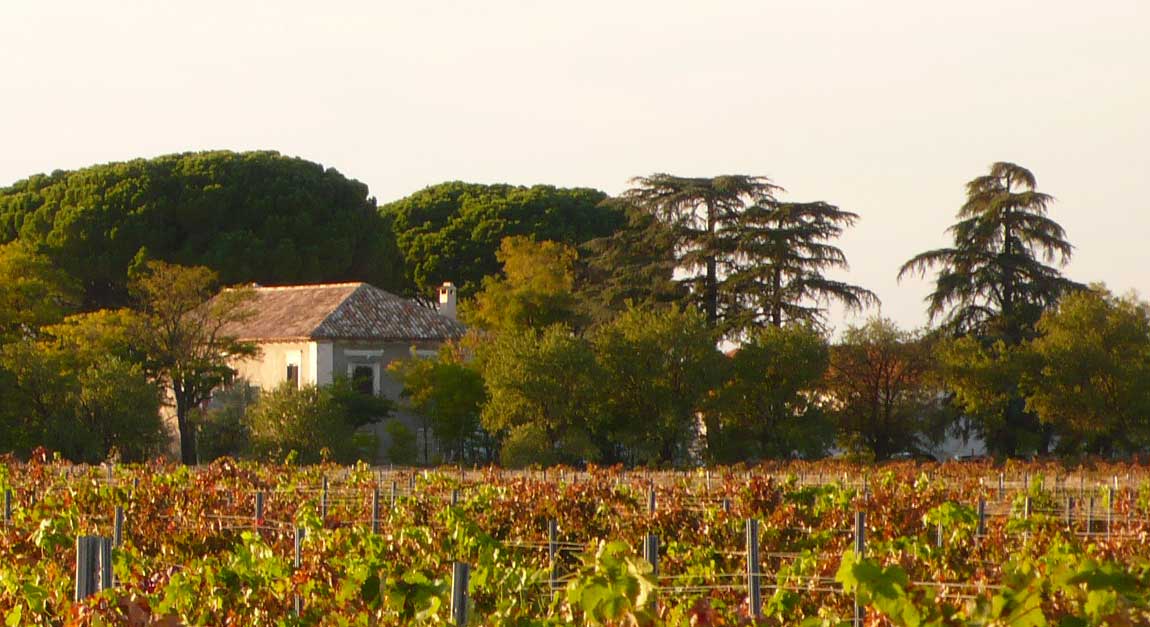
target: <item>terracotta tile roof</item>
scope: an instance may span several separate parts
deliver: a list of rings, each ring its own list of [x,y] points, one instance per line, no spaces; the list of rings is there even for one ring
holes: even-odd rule
[[[365,283],[348,283],[270,287],[257,287],[255,300],[250,305],[254,314],[248,319],[225,328],[224,332],[240,339],[252,341],[334,339],[361,340],[443,340],[461,337],[466,329],[462,324],[416,303]]]

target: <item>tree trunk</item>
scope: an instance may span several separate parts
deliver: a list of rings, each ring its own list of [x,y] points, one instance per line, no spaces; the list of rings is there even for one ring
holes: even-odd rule
[[[195,429],[188,419],[189,408],[185,400],[181,398],[181,395],[177,395],[176,403],[177,423],[180,439],[181,462],[186,465],[193,466],[197,464]]]
[[[705,307],[708,324],[712,327],[717,326],[718,314],[717,241],[716,243],[717,222],[716,209],[711,202],[707,202],[707,249],[706,264]]]

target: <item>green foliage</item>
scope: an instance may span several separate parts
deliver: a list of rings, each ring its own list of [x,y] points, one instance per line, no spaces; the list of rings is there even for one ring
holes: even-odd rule
[[[970,335],[956,339],[941,340],[935,347],[935,356],[939,374],[953,395],[955,404],[971,422],[975,431],[987,436],[992,451],[1002,454],[1034,452],[1044,447],[1043,436],[1034,421],[1020,411],[1023,400],[1019,393],[1019,386],[1028,367],[1022,350],[1000,341],[989,344]]]
[[[1047,217],[1047,207],[1054,198],[1036,190],[1036,179],[1029,170],[1012,163],[998,162],[991,165],[990,173],[967,182],[967,200],[958,213],[959,221],[948,229],[954,240],[954,246],[920,253],[902,266],[898,275],[921,274],[937,266],[935,290],[926,298],[931,319],[942,317],[944,325],[955,331],[1002,338],[1010,345],[1017,345],[1033,327],[1043,310],[1053,305],[1065,291],[1082,287],[1062,277],[1057,269],[1047,264],[1058,259],[1063,266],[1069,261],[1073,247],[1066,241],[1063,228]]]
[[[526,328],[541,329],[552,324],[571,323],[575,315],[575,304],[573,267],[577,257],[575,249],[564,244],[551,241],[537,242],[527,237],[517,236],[503,239],[496,256],[502,268],[502,276],[495,275],[484,277],[481,290],[476,294],[473,306],[462,308],[461,317],[468,325],[495,332]]]
[[[398,420],[390,420],[385,425],[385,431],[390,440],[387,450],[388,459],[391,463],[401,465],[413,465],[416,461],[418,455],[416,437],[410,428]]]
[[[35,253],[28,247],[18,243],[0,245],[0,344],[32,336],[42,326],[60,321],[67,314],[74,311],[79,302],[80,293],[72,280],[46,257]]]
[[[727,361],[715,347],[715,338],[702,315],[693,309],[682,311],[673,307],[659,312],[631,307],[612,321],[598,329],[591,340],[603,377],[611,383],[600,390],[606,422],[601,428],[602,446],[629,463],[653,462],[682,464],[691,458],[691,447],[698,434],[696,417],[713,389],[723,381]]]
[[[705,314],[708,324],[717,325],[720,317],[721,288],[720,265],[731,265],[734,246],[730,236],[732,224],[746,207],[773,201],[774,192],[781,190],[764,177],[743,175],[724,175],[708,178],[681,177],[663,173],[657,173],[631,180],[634,187],[624,193],[624,198],[640,210],[663,222],[670,229],[672,244],[669,248],[675,256],[677,266],[686,274],[678,280],[690,289],[693,300]]]
[[[778,326],[794,321],[820,325],[825,319],[826,305],[836,300],[848,309],[859,310],[880,301],[870,290],[826,277],[825,271],[848,268],[845,254],[830,243],[857,220],[857,215],[824,202],[778,202],[768,198],[741,211],[730,227],[735,244],[736,258],[727,263],[730,268],[723,282],[725,327],[737,336],[767,324]]]
[[[851,326],[843,334],[841,341],[831,348],[830,363],[826,378],[827,392],[832,399],[833,411],[841,438],[848,442],[857,441],[871,451],[877,460],[886,460],[893,454],[904,451],[921,452],[940,436],[946,425],[936,389],[931,380],[933,365],[929,344],[919,334],[902,330],[890,319],[874,318],[861,326]]]
[[[133,359],[134,352],[129,333],[133,319],[130,313],[121,311],[104,311],[91,314],[80,314],[67,318],[61,324],[42,327],[36,340],[27,339],[0,347],[0,358],[6,365],[0,372],[0,418],[5,424],[0,440],[0,448],[25,453],[39,445],[58,451],[73,461],[94,463],[111,456],[134,461],[143,460],[159,452],[164,438],[164,430],[158,415],[160,400],[159,390],[146,376],[140,364]]]
[[[211,405],[206,409],[196,409],[192,418],[197,434],[198,457],[201,463],[207,463],[222,457],[240,458],[248,453],[251,445],[251,437],[246,418],[247,410],[257,402],[259,397],[259,390],[241,378],[231,384],[217,391],[213,396]]]
[[[712,411],[708,413],[707,434],[709,451],[716,461],[770,457],[788,457],[797,452],[805,457],[822,455],[834,432],[817,402],[817,392],[829,362],[829,351],[826,339],[815,330],[802,324],[784,327],[770,327],[757,331],[730,358],[730,377],[718,391]]]
[[[354,426],[332,395],[329,388],[307,385],[297,388],[290,382],[285,382],[275,389],[261,393],[258,403],[248,410],[246,419],[251,433],[253,451],[259,458],[279,461],[285,459],[290,452],[297,451],[299,463],[319,463],[329,453],[332,460],[346,463],[355,460],[357,452],[353,442]]]
[[[1062,438],[1061,447],[1067,453],[1079,448],[1086,452],[1107,454],[1136,452],[1150,443],[1150,388],[1145,384],[1150,378],[1150,305],[1131,296],[1119,298],[1100,288],[1066,295],[1056,308],[1045,313],[1037,326],[1041,334],[1022,349],[1029,369],[1022,376],[1027,405],[1043,421],[1054,425]]]
[[[0,190],[0,243],[16,239],[46,254],[56,266],[81,282],[88,308],[124,306],[128,301],[127,278],[132,263],[148,257],[184,265],[202,265],[216,270],[226,285],[253,281],[267,284],[306,283],[358,279],[395,289],[402,275],[399,258],[386,220],[379,215],[365,185],[314,163],[269,152],[217,152],[177,154],[33,176]]]
[[[385,419],[395,410],[395,403],[386,398],[372,394],[366,394],[357,389],[347,377],[337,376],[330,385],[326,386],[326,392],[331,398],[337,409],[351,427],[356,429]]]
[[[508,441],[505,446],[521,447],[532,444],[539,463],[576,463],[597,456],[588,441],[589,432],[593,429],[600,381],[594,354],[588,342],[573,335],[566,326],[556,325],[541,331],[529,329],[501,333],[482,349],[480,360],[489,399],[481,413],[482,424],[491,433],[507,433]]]
[[[443,448],[452,453],[455,462],[476,458],[472,446],[481,442],[479,416],[486,398],[483,377],[474,367],[464,362],[456,347],[446,344],[435,358],[420,358],[414,354],[408,359],[394,362],[387,367],[403,386],[402,393],[411,409],[425,417],[428,425]]]
[[[1047,208],[1054,198],[1036,190],[1036,179],[1030,171],[1014,163],[998,162],[992,165],[989,173],[967,182],[967,200],[958,213],[959,221],[948,229],[954,240],[953,246],[920,253],[902,266],[898,277],[915,274],[921,275],[936,267],[935,290],[926,298],[931,319],[941,318],[945,328],[957,335],[972,334],[992,353],[981,358],[972,346],[960,347],[951,368],[968,369],[978,361],[989,369],[1012,370],[1008,353],[1033,335],[1040,315],[1065,293],[1083,287],[1063,277],[1058,269],[1050,265],[1056,259],[1064,266],[1073,252],[1062,227],[1047,216]],[[1020,378],[1001,379],[992,401],[1000,406],[1000,415],[974,410],[975,427],[985,437],[989,451],[1002,455],[1019,455],[1030,451],[1045,452],[1050,440],[1049,430],[1041,428],[1033,414],[1027,413],[1019,390]],[[973,387],[971,379],[983,378],[973,371],[970,376],[953,383],[956,393],[969,403],[974,401]],[[976,399],[983,407],[990,398]]]
[[[581,257],[576,287],[582,311],[590,319],[603,322],[631,307],[652,307],[669,304],[687,304],[689,295],[686,287],[675,281],[674,273],[677,265],[674,230],[655,216],[623,201],[614,200],[626,214],[627,222],[613,234],[586,242],[580,249]]]
[[[581,564],[576,576],[566,587],[566,596],[568,605],[579,610],[584,624],[599,625],[650,623],[654,617],[653,607],[654,591],[657,585],[651,574],[651,565],[634,556],[629,546],[621,542],[600,542],[595,551],[580,555]]]
[[[134,333],[135,346],[145,355],[145,367],[149,375],[169,388],[175,405],[182,461],[186,464],[196,464],[195,431],[188,415],[192,408],[209,399],[217,387],[231,381],[235,374],[228,361],[256,354],[256,347],[252,344],[238,341],[225,332],[227,325],[245,319],[253,313],[248,306],[253,294],[249,288],[231,289],[215,293],[217,275],[206,267],[186,267],[148,260],[133,278],[131,291],[138,308]]]
[[[621,226],[624,217],[618,209],[602,204],[607,196],[602,192],[583,188],[565,189],[542,185],[527,187],[450,182],[429,187],[405,198],[380,207],[381,214],[392,220],[396,240],[405,262],[407,282],[419,293],[428,294],[444,281],[451,281],[459,286],[461,295],[470,296],[479,290],[484,277],[496,275],[500,269],[496,253],[505,237],[518,235],[541,241],[554,241],[574,246],[591,239],[608,235]]]

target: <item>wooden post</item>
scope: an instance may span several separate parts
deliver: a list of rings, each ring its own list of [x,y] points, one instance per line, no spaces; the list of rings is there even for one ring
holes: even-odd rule
[[[3,501],[3,521],[6,526],[12,523],[12,490],[6,488],[4,492]]]
[[[978,521],[977,534],[980,538],[986,534],[986,503],[984,498],[980,498],[977,505]]]
[[[1068,530],[1073,530],[1073,523],[1074,497],[1068,495],[1065,500],[1065,523]]]
[[[1106,536],[1108,540],[1111,536],[1111,532],[1113,519],[1114,501],[1116,492],[1114,487],[1109,487],[1107,497],[1106,531]],[[1115,484],[1117,481],[1116,476],[1115,478]]]
[[[649,486],[648,499],[648,511],[649,515],[653,515],[656,510],[656,494],[653,480]]]
[[[761,602],[759,544],[759,521],[755,519],[746,519],[746,548],[747,560],[746,564],[747,572],[748,598],[749,608],[752,618],[756,620],[761,617]]]
[[[325,474],[322,479],[322,485],[320,509],[320,515],[321,521],[327,522],[326,521],[328,510],[328,495],[329,491],[328,486],[328,479]]]
[[[302,562],[302,541],[306,533],[305,528],[296,527],[294,538],[294,568],[297,572],[301,568]],[[294,595],[293,602],[294,615],[299,616],[302,611],[302,600],[298,595]]]
[[[1024,498],[1024,508],[1023,515],[1024,519],[1029,519],[1031,514],[1031,499],[1029,495]]]
[[[113,545],[118,548],[122,545],[123,537],[124,511],[122,506],[116,506],[114,513]]]
[[[469,565],[461,562],[453,562],[453,569],[451,595],[451,616],[456,627],[466,627],[468,614],[467,610],[468,600]]]
[[[398,495],[397,482],[392,480],[391,485],[390,494],[391,508],[393,509],[396,507]]]
[[[729,514],[731,507],[731,503],[729,498],[724,497],[722,500],[722,509],[725,514]]]
[[[643,551],[644,559],[652,565],[652,577],[658,577],[658,565],[659,543],[658,536],[654,534],[647,534],[644,539]]]
[[[451,493],[450,502],[451,507],[455,507],[458,506],[459,500],[459,489],[453,489]]]
[[[547,522],[548,546],[548,552],[550,568],[549,581],[549,587],[554,592],[558,586],[558,563],[557,530],[557,521],[550,518]]]
[[[96,536],[96,546],[98,550],[98,589],[103,590],[110,589],[114,587],[112,564],[112,538]]]
[[[372,534],[379,534],[380,522],[380,505],[379,501],[380,497],[378,485],[373,488],[372,497],[372,524]]]
[[[1000,501],[1005,498],[1005,482],[1004,473],[999,472],[998,481],[998,500]]]
[[[1087,524],[1087,532],[1086,532],[1089,537],[1093,532],[1093,521],[1095,505],[1095,497],[1090,495],[1088,503]]]
[[[255,498],[255,502],[254,523],[256,527],[259,527],[264,517],[264,493],[261,491],[257,491]]]
[[[861,559],[865,554],[865,523],[866,515],[864,511],[857,511],[855,518],[855,537],[854,550],[857,557]],[[854,625],[857,627],[862,627],[865,620],[865,608],[859,603],[857,591],[856,591],[854,604],[855,608],[854,617]]]
[[[643,552],[644,550],[644,559],[653,566],[651,576],[656,582],[656,590],[658,586],[659,565],[659,543],[658,536],[654,534],[647,534],[644,539]],[[653,595],[652,602],[652,607],[658,608],[658,597]]]
[[[76,543],[75,574],[74,601],[81,601],[96,592],[97,584],[95,575],[97,556],[97,536],[77,536]]]
[[[944,529],[941,521],[937,523],[936,532],[936,544],[937,548],[942,548],[944,543]]]

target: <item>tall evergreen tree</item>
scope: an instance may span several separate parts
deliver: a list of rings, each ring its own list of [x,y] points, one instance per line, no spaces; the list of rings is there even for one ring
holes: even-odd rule
[[[576,288],[581,294],[581,304],[589,319],[601,322],[609,320],[632,305],[641,307],[672,303],[686,303],[688,294],[686,287],[675,281],[676,260],[674,231],[659,219],[621,200],[615,200],[624,207],[628,223],[610,236],[590,240],[581,246],[581,258],[577,270]]]
[[[960,334],[997,335],[1010,345],[1017,345],[1037,322],[1043,311],[1053,305],[1065,291],[1081,286],[1063,277],[1058,269],[1050,264],[1056,261],[1063,267],[1069,261],[1074,247],[1065,239],[1065,230],[1047,216],[1047,208],[1054,198],[1036,190],[1036,177],[1028,170],[1013,163],[997,162],[992,165],[988,174],[967,182],[967,200],[958,213],[959,221],[948,229],[954,240],[953,246],[920,253],[900,267],[899,278],[914,274],[924,275],[929,269],[937,267],[935,288],[927,298],[928,312],[932,321],[941,317],[945,326]]]
[[[838,301],[855,310],[879,302],[871,290],[828,278],[824,273],[828,270],[849,268],[843,251],[830,243],[857,220],[857,215],[824,202],[769,202],[748,207],[737,219],[733,227],[736,249],[729,274],[724,280],[726,297],[724,317],[729,328],[741,332],[768,324],[778,327],[789,321],[821,323],[829,301]]]
[[[1046,215],[1053,197],[1038,191],[1033,173],[1014,163],[998,162],[992,165],[989,173],[967,182],[967,200],[958,213],[959,221],[948,229],[954,245],[921,253],[902,265],[898,277],[924,273],[937,266],[935,289],[927,296],[928,312],[932,320],[942,318],[944,327],[957,335],[968,335],[996,353],[1005,355],[1035,333],[1035,327],[1043,311],[1054,305],[1062,294],[1082,286],[1063,277],[1055,262],[1064,267],[1074,249],[1066,239],[1064,229]],[[1014,392],[1000,405],[1001,413],[974,416],[980,424],[989,450],[1001,455],[1017,455],[1030,448],[1044,453],[1050,441],[1050,430],[1041,426],[1035,416],[1025,410],[1025,402],[1017,391],[1018,380],[1008,382]],[[951,373],[974,372],[968,368],[950,367]],[[959,388],[966,387],[969,382],[960,380],[949,382]]]
[[[720,313],[720,283],[723,270],[720,265],[731,258],[733,247],[728,228],[749,205],[773,202],[774,193],[781,189],[764,177],[744,175],[724,175],[713,177],[680,177],[662,173],[632,179],[633,188],[624,193],[623,197],[671,227],[674,237],[677,266],[688,273],[681,281],[690,287],[692,294],[700,305],[710,326],[717,325]]]

